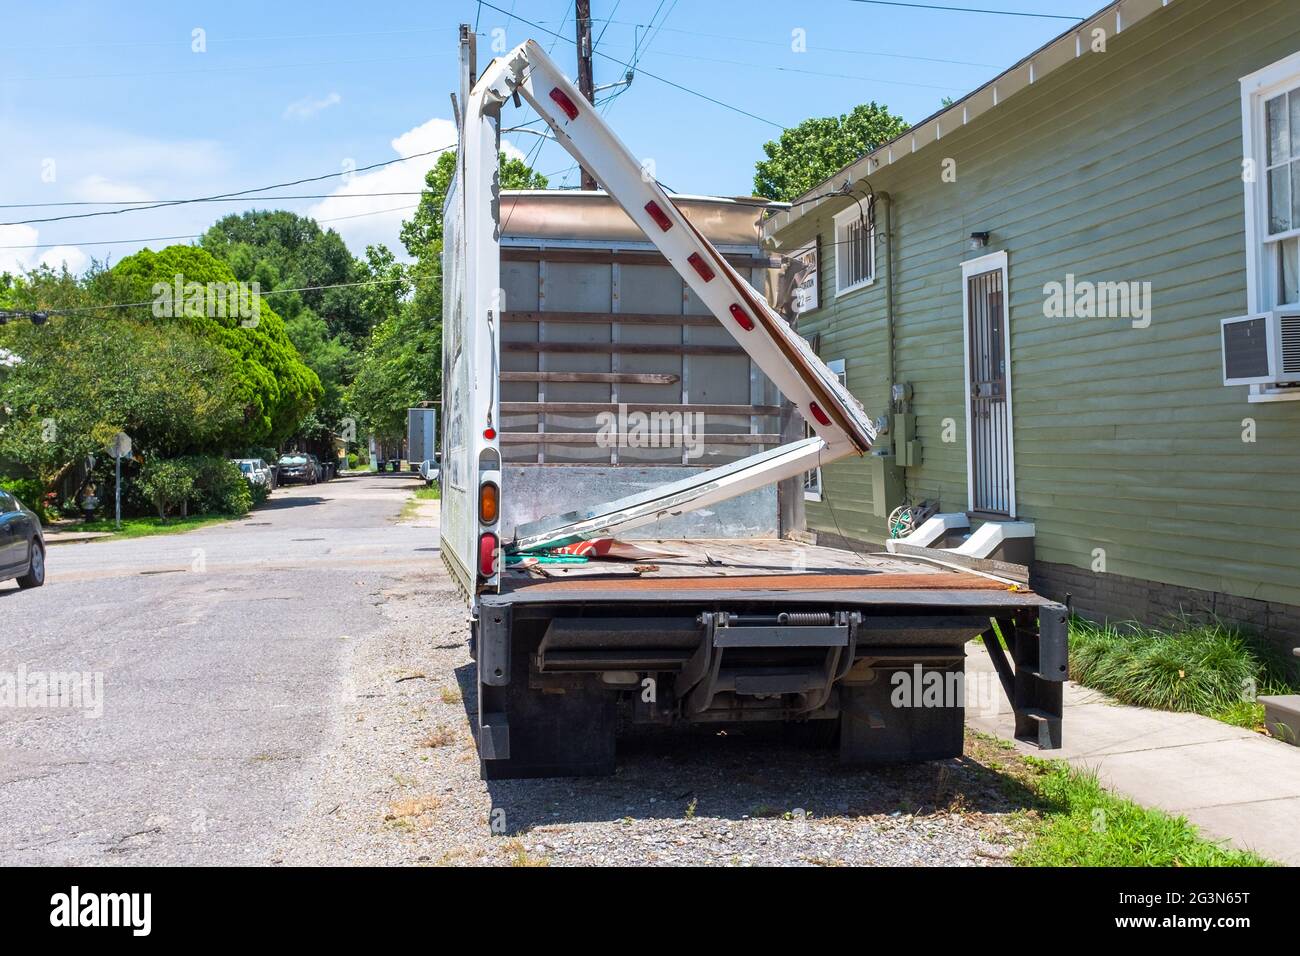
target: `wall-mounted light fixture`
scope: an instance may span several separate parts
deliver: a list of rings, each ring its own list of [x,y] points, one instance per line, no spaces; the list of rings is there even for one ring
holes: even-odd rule
[[[977,231],[971,233],[969,239],[970,245],[970,249],[975,250],[986,248],[989,242],[990,234],[988,231]]]

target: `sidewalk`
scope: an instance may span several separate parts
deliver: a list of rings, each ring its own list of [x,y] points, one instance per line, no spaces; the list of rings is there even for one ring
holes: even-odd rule
[[[80,530],[82,523],[75,521],[60,521],[42,529],[43,537],[47,546],[68,543],[82,542],[109,536],[111,532]]]
[[[1285,865],[1300,865],[1300,748],[1199,715],[1151,710],[1112,703],[1105,695],[1070,682],[1064,690],[1063,748],[1046,752],[1017,741],[1017,748],[1034,756],[1063,759],[1073,766],[1095,770],[1104,785],[1142,805],[1184,816],[1208,837],[1225,840]],[[967,724],[976,730],[1013,740],[1013,720],[1004,698],[999,713],[983,715],[973,706],[967,707]],[[997,680],[985,648],[973,645],[968,648],[967,675]]]

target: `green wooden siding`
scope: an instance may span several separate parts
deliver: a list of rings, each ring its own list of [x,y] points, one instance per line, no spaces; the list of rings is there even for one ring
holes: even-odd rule
[[[1290,0],[1182,0],[1109,41],[1109,51],[1057,70],[967,126],[871,175],[872,187],[891,196],[896,379],[912,383],[923,464],[906,470],[912,498],[936,498],[947,512],[967,509],[961,266],[972,230],[993,233],[987,252],[1008,251],[1017,511],[1036,524],[1037,559],[1088,568],[1103,548],[1109,573],[1300,606],[1300,403],[1248,404],[1247,389],[1222,387],[1218,339],[1219,320],[1247,311],[1239,78],[1300,50],[1300,4]],[[837,200],[791,225],[779,238],[787,249],[820,234],[822,307],[802,319],[801,334],[820,334],[822,357],[846,359],[849,386],[874,415],[886,409],[886,251],[880,238],[874,286],[836,298],[832,216],[846,204]],[[1044,284],[1076,280],[1152,283],[1151,327],[1137,330],[1125,319],[1056,319],[1044,315]],[[868,466],[854,459],[824,469],[827,503],[808,503],[809,527],[870,541],[885,537],[884,521],[874,515]],[[957,441],[946,444],[939,439],[947,417],[957,421]],[[943,159],[956,160],[956,183],[941,181]],[[1257,422],[1257,443],[1241,441],[1245,418]]]

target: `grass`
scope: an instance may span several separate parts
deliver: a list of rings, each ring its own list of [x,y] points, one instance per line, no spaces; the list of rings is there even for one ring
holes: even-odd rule
[[[60,530],[95,532],[108,532],[119,538],[134,538],[154,535],[186,532],[210,525],[235,520],[231,515],[201,515],[185,517],[175,517],[165,520],[155,516],[124,518],[119,530],[112,519],[99,520],[87,523],[79,523]]]
[[[1263,728],[1263,707],[1254,701],[1255,695],[1293,692],[1287,680],[1287,661],[1279,651],[1222,624],[1186,624],[1175,630],[1161,630],[1133,624],[1101,625],[1074,618],[1070,628],[1070,676],[1075,682],[1104,692],[1124,704],[1172,711],[1193,712],[1251,729]]]
[[[1048,761],[1019,755],[1010,744],[979,733],[968,739],[969,751],[984,765],[1001,774],[1011,797],[1027,807],[1022,818],[1029,835],[1028,843],[1012,855],[1012,862],[1022,866],[1156,867],[1212,866],[1217,867],[1267,866],[1274,865],[1254,853],[1238,850],[1204,838],[1184,818],[1141,806],[1103,789],[1094,773],[1072,768],[1060,761]]]
[[[413,519],[419,516],[421,508],[421,501],[440,500],[440,487],[436,485],[423,485],[414,489],[411,497],[404,504],[398,520],[405,521]]]

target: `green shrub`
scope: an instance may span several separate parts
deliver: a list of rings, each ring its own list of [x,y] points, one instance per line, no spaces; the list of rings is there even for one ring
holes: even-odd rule
[[[191,497],[199,514],[222,514],[238,516],[246,514],[253,506],[253,494],[249,484],[236,464],[224,458],[203,456],[186,459],[194,469],[195,481]]]
[[[266,485],[257,483],[247,482],[251,497],[251,507],[256,507],[264,503],[269,498],[269,491]]]
[[[46,504],[44,484],[38,479],[0,477],[0,487],[9,492],[17,498],[28,508],[37,514],[43,523],[47,523],[57,516]]]
[[[1105,692],[1122,703],[1165,710],[1194,712],[1249,725],[1253,723],[1253,707],[1242,707],[1258,693],[1287,693],[1286,661],[1277,650],[1221,623],[1187,624],[1175,630],[1160,630],[1129,623],[1099,625],[1076,618],[1070,628],[1070,677],[1081,684]]]
[[[347,456],[347,461],[349,469],[356,469],[359,461],[358,455],[354,452],[349,452]]]
[[[196,469],[189,459],[157,459],[146,463],[141,470],[139,484],[142,490],[154,504],[160,517],[166,520],[172,512],[179,508],[182,514],[186,514],[186,506],[195,489]]]

